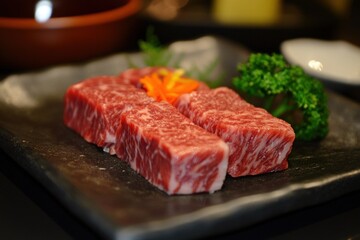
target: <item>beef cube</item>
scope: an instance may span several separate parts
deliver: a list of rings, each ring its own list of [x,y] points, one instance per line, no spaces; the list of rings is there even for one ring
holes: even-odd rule
[[[115,133],[119,123],[120,115],[136,106],[143,106],[155,100],[148,97],[145,92],[129,84],[124,84],[118,81],[119,78],[102,76],[88,79],[72,86],[67,91],[65,97],[64,123],[70,128],[77,132],[87,141],[95,144],[111,154],[115,154],[114,149],[114,143],[116,142]]]
[[[217,135],[221,138],[229,145],[230,153],[229,159],[228,172],[232,177],[236,177],[248,175],[255,175],[275,171],[285,170],[288,166],[287,158],[291,151],[293,142],[295,138],[294,132],[290,125],[286,122],[273,116],[263,109],[257,108],[243,100],[239,95],[230,89],[225,87],[221,87],[214,90],[194,92],[180,96],[175,105],[179,111],[189,118],[196,124],[202,127],[208,131]]]
[[[228,160],[228,146],[217,136],[208,132],[202,128],[193,123],[187,118],[178,112],[176,108],[166,102],[153,102],[142,108],[135,108],[120,116],[120,126],[116,134],[117,141],[115,148],[117,156],[129,163],[131,167],[143,176],[150,182],[170,195],[173,194],[186,194],[202,192],[213,192],[221,188],[226,175]]]

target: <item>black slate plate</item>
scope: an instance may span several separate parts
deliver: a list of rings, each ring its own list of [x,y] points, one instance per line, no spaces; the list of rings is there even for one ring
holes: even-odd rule
[[[126,57],[131,57],[134,62],[139,61],[139,54],[133,54],[126,56],[119,54],[81,65],[57,67],[40,72],[9,76],[0,83],[0,147],[30,174],[42,184],[68,209],[101,235],[110,239],[186,239],[207,236],[245,227],[285,213],[321,203],[360,189],[360,105],[329,92],[330,122],[330,132],[326,139],[320,142],[304,143],[296,142],[289,160],[290,166],[287,171],[237,179],[227,178],[222,190],[213,194],[198,194],[187,196],[168,196],[151,185],[120,160],[103,152],[93,145],[87,143],[75,133],[65,127],[62,122],[62,97],[67,86],[86,77],[104,74],[115,74],[127,67]],[[237,62],[245,60],[246,54],[242,49],[221,40],[208,37],[191,42],[179,43],[174,49],[187,49],[183,63],[184,67],[197,63],[203,63],[215,56],[220,59],[219,71],[224,70],[232,76]]]

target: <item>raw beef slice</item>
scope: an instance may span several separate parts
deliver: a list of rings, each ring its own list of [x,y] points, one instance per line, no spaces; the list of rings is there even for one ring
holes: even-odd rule
[[[132,168],[138,172],[151,183],[169,194],[185,194],[201,192],[213,192],[221,188],[226,175],[228,160],[228,147],[225,142],[215,135],[210,133],[193,123],[187,118],[177,111],[173,106],[166,102],[153,102],[142,108],[135,108],[122,115],[120,119],[121,123],[116,134],[117,141],[115,147],[116,153],[118,157],[128,162]]]
[[[88,79],[72,86],[68,89],[65,95],[65,102],[64,121],[67,126],[77,132],[87,141],[95,144],[111,154],[115,154],[114,149],[114,143],[116,142],[115,133],[119,123],[120,115],[123,113],[136,106],[143,106],[155,100],[148,97],[145,92],[129,84],[122,84],[117,78],[102,76]]]
[[[230,151],[228,172],[231,176],[235,177],[247,175],[254,175],[274,171],[285,170],[288,166],[287,158],[291,151],[295,136],[294,132],[289,123],[274,117],[263,109],[257,108],[240,98],[240,96],[233,91],[225,87],[222,87],[214,90],[194,92],[180,96],[175,105],[181,113],[190,118],[193,122],[207,130],[219,136],[229,145]]]

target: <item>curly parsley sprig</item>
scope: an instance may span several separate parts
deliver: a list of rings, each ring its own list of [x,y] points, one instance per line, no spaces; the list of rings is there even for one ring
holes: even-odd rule
[[[328,132],[328,118],[329,114],[328,110],[326,93],[321,82],[306,74],[302,68],[290,65],[286,62],[283,56],[279,54],[268,54],[257,53],[251,54],[247,62],[238,66],[239,76],[235,77],[233,81],[234,86],[240,91],[246,94],[248,101],[252,101],[250,97],[255,97],[262,100],[260,104],[254,104],[266,109],[275,116],[283,119],[290,123],[294,129],[297,139],[304,140],[312,140],[324,138]]]

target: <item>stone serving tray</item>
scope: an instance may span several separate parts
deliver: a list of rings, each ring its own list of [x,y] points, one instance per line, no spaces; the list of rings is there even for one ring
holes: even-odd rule
[[[212,194],[198,194],[183,196],[169,196],[154,187],[119,159],[86,142],[63,124],[63,94],[69,85],[88,77],[97,75],[116,74],[129,67],[129,58],[133,63],[141,65],[141,53],[120,53],[108,57],[77,65],[59,66],[41,71],[9,76],[0,82],[0,147],[19,165],[41,184],[67,209],[105,239],[187,239],[204,237],[246,227],[289,212],[320,204],[360,189],[360,105],[331,92],[328,93],[330,113],[330,131],[325,140],[309,143],[295,142],[289,161],[289,169],[281,172],[238,178],[227,177],[222,190]],[[236,75],[236,65],[246,59],[248,52],[241,47],[220,39],[211,37],[205,37],[192,41],[174,43],[170,48],[175,52],[183,53],[181,64],[184,68],[203,67],[214,59],[218,59],[219,63],[214,72],[225,72],[228,79]]]

